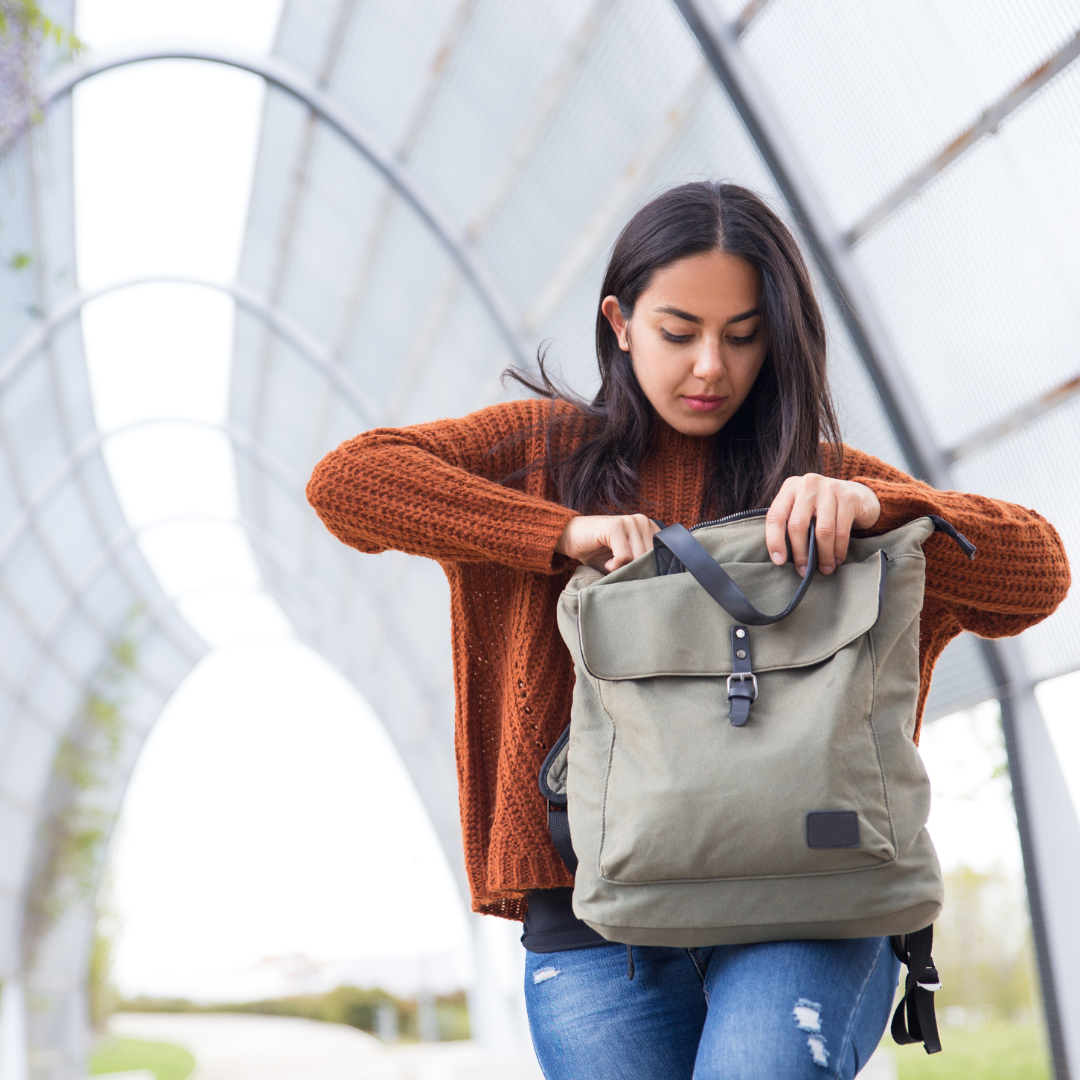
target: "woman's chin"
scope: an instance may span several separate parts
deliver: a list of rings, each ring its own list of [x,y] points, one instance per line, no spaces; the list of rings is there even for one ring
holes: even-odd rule
[[[661,412],[657,410],[662,419],[677,431],[684,435],[702,437],[714,435],[723,427],[727,419],[727,410],[721,410],[703,412],[694,410],[682,403],[678,406]]]

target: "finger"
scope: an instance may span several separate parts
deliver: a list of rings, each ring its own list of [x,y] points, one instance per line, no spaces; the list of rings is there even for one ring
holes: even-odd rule
[[[832,574],[837,564],[836,553],[836,533],[837,503],[835,494],[827,488],[818,493],[814,513],[816,519],[815,530],[819,569],[826,575]]]
[[[804,574],[808,560],[808,533],[810,522],[814,515],[817,493],[813,482],[804,477],[804,481],[791,509],[787,523],[787,533],[790,540],[793,560],[800,575]]]
[[[651,549],[651,539],[654,529],[654,524],[645,515],[634,515],[628,519],[628,527],[629,537],[634,558],[639,557]]]
[[[612,552],[612,557],[604,564],[607,570],[612,571],[632,561],[633,554],[624,519],[618,518],[613,521],[608,537],[608,544]]]
[[[610,549],[606,547],[600,547],[591,553],[582,560],[586,565],[603,572],[607,570],[607,562],[612,558],[612,553]]]
[[[837,565],[842,564],[846,559],[848,553],[851,530],[859,509],[859,500],[855,497],[843,497],[838,500],[836,535],[835,539],[836,561]]]
[[[771,558],[776,565],[782,565],[787,559],[787,546],[786,535],[788,518],[795,499],[797,478],[789,478],[784,483],[772,503],[766,516],[766,543]]]

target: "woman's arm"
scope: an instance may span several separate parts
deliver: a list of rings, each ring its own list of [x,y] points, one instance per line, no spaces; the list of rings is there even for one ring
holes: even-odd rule
[[[960,626],[986,638],[1014,635],[1050,615],[1066,596],[1070,583],[1070,570],[1062,542],[1054,527],[1038,514],[1014,504],[962,492],[938,490],[865,453],[845,447],[843,478],[869,487],[880,502],[881,514],[870,530],[877,535],[923,515],[934,514],[944,518],[976,546],[978,555],[970,561],[953,541],[940,532],[927,541],[926,595],[941,601],[953,613]]]
[[[555,548],[574,512],[556,503],[497,482],[529,463],[529,454],[541,453],[550,404],[535,399],[495,405],[466,417],[396,429],[372,429],[344,443],[317,464],[307,488],[307,498],[329,530],[346,544],[370,553],[393,549],[444,561],[492,561],[535,572],[556,573],[567,564]]]

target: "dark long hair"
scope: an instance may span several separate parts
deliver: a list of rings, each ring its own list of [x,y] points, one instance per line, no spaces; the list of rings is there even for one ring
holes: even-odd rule
[[[657,271],[685,257],[716,250],[741,258],[756,268],[761,280],[760,310],[767,343],[767,355],[747,400],[713,438],[713,468],[703,510],[725,514],[768,505],[787,477],[821,469],[821,440],[833,444],[839,461],[841,450],[838,424],[826,378],[826,329],[800,249],[790,231],[760,197],[739,185],[699,181],[673,188],[649,202],[630,219],[615,243],[599,297],[614,295],[627,319]],[[621,350],[610,323],[599,308],[596,320],[596,347],[602,386],[591,403],[578,398],[550,376],[540,355],[538,379],[512,367],[505,373],[539,395],[575,406],[569,415],[584,415],[592,434],[573,451],[561,457],[552,454],[557,426],[568,411],[554,409],[548,433],[548,462],[561,503],[583,513],[638,511],[639,470],[655,432],[656,416],[635,375],[629,354]]]

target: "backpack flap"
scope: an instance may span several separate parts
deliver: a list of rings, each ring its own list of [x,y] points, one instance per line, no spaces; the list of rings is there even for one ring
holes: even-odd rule
[[[736,668],[730,642],[732,628],[742,625],[715,602],[689,573],[617,583],[605,589],[584,589],[579,595],[578,631],[581,660],[590,675],[608,681],[674,676],[728,677]],[[747,627],[755,673],[817,665],[866,633],[876,624],[885,594],[886,556],[879,550],[860,563],[840,565],[831,579],[821,577],[808,592],[804,602],[783,621],[768,627]],[[802,580],[790,563],[778,568],[769,563],[726,563],[723,567],[744,592],[760,601],[762,606],[781,606]]]

